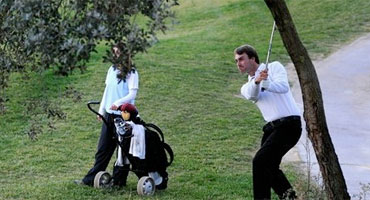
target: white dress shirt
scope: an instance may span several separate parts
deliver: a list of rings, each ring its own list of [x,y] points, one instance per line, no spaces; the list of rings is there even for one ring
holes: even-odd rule
[[[139,76],[137,70],[129,72],[126,77],[125,81],[118,79],[117,75],[120,71],[111,66],[108,71],[105,83],[106,85],[102,100],[100,104],[99,113],[104,115],[105,111],[107,113],[120,115],[120,111],[111,110],[110,108],[113,104],[119,106],[125,103],[129,103],[134,104],[134,103],[139,85]]]
[[[289,116],[294,115],[300,116],[301,114],[291,93],[289,85],[286,71],[282,64],[278,62],[273,62],[268,65],[268,76],[269,86],[263,91],[261,91],[261,84],[255,84],[255,78],[258,77],[260,72],[266,68],[264,63],[260,64],[260,65],[255,73],[255,76],[248,76],[248,82],[241,87],[241,93],[246,99],[251,100],[255,103],[261,112],[265,120],[265,121],[269,122],[280,118]]]

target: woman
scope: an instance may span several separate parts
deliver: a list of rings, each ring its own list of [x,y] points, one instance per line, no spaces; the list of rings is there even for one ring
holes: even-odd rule
[[[115,139],[115,135],[114,118],[121,117],[121,113],[118,110],[119,106],[125,103],[129,103],[134,104],[139,85],[139,76],[137,70],[131,66],[130,61],[124,66],[120,64],[115,64],[110,67],[108,71],[105,83],[106,85],[102,100],[100,104],[99,113],[107,119],[108,127],[104,122],[103,124],[95,158],[95,163],[94,165],[82,180],[76,180],[74,183],[92,186],[93,184],[95,175],[100,171],[105,171],[116,148],[117,143]],[[114,167],[113,172],[113,185],[120,186],[126,185],[126,179],[128,174],[129,164],[129,162],[122,167]],[[123,57],[122,53],[124,49],[124,43],[118,43],[112,47],[112,51],[114,58],[113,60],[119,60]],[[98,115],[98,120],[102,120]]]

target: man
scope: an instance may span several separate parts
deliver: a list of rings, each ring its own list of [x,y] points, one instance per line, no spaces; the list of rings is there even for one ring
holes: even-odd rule
[[[286,72],[283,66],[278,62],[273,62],[268,64],[268,70],[264,63],[260,64],[257,52],[251,45],[244,45],[235,49],[234,53],[237,66],[241,74],[249,73],[248,82],[243,85],[241,89],[241,93],[245,98],[254,102],[262,113],[263,117],[267,123],[263,128],[263,135],[260,148],[253,159],[253,185],[254,199],[271,199],[271,187],[281,199],[295,199],[296,197],[294,190],[282,171],[279,168],[282,158],[298,141],[301,135],[301,130],[300,112],[293,98],[290,90]]]

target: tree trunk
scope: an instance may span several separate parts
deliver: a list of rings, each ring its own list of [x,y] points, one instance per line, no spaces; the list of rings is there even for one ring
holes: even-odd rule
[[[350,199],[342,171],[329,134],[325,116],[321,91],[317,75],[312,62],[305,48],[300,40],[288,9],[284,0],[264,0],[270,10],[276,23],[286,49],[289,54],[297,72],[303,96],[304,110],[304,118],[306,122],[306,128],[308,136],[312,143],[320,168],[322,174],[326,192],[328,199],[333,200],[342,199],[340,200]]]

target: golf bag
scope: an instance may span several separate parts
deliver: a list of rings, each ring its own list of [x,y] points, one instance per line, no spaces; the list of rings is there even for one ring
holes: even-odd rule
[[[164,136],[160,128],[153,124],[145,122],[141,120],[136,123],[124,121],[122,118],[116,118],[114,122],[116,127],[116,131],[118,139],[118,151],[117,160],[115,164],[115,174],[113,174],[113,179],[116,185],[122,185],[126,183],[128,171],[133,171],[139,179],[144,176],[148,176],[154,179],[156,189],[164,189],[167,187],[168,177],[167,168],[173,162],[174,156],[172,149],[164,140]],[[133,140],[134,136],[133,130],[133,126],[142,126],[145,136],[144,135],[145,151],[145,158],[140,158],[130,153],[130,146],[132,149],[132,142],[138,142]],[[131,169],[129,168],[131,163]]]

